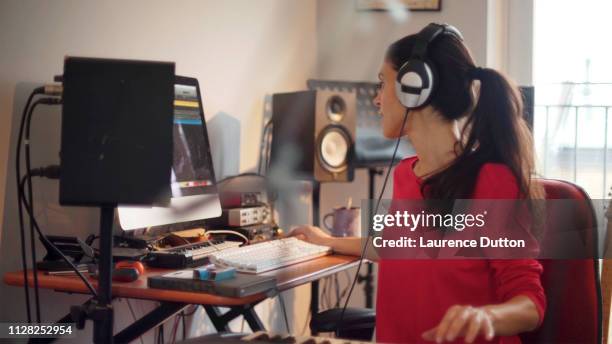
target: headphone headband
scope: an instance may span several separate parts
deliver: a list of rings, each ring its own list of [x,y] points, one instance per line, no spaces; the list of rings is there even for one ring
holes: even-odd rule
[[[463,41],[463,38],[459,30],[452,26],[447,24],[430,23],[424,28],[416,35],[416,41],[412,51],[411,58],[409,59],[416,59],[425,60],[427,57],[427,48],[439,35],[444,34],[449,34],[454,36],[461,41]]]
[[[430,23],[418,33],[408,61],[403,64],[398,71],[396,82],[396,93],[401,103],[409,109],[413,109],[421,107],[427,104],[430,99],[437,82],[436,70],[434,65],[428,62],[427,55],[429,46],[439,35],[448,34],[454,36],[459,40],[464,41],[461,33],[453,26],[446,24]]]

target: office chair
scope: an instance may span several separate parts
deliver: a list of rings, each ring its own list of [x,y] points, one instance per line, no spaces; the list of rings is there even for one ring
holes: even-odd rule
[[[523,343],[572,343],[576,342],[585,343],[601,343],[602,299],[599,276],[599,259],[582,259],[564,260],[542,259],[540,261],[543,267],[542,282],[547,298],[547,308],[545,318],[538,330],[520,335]],[[575,214],[562,216],[552,213],[547,213],[547,224],[544,235],[543,241],[566,228],[570,230],[583,230],[582,239],[596,250],[598,242],[595,212],[586,192],[578,186],[565,181],[541,179],[548,200],[571,199],[586,202],[576,202],[572,208]],[[563,223],[561,219],[574,219],[574,223]]]
[[[547,308],[545,317],[540,327],[534,331],[521,334],[522,343],[601,343],[602,300],[599,277],[599,259],[588,258],[567,260],[551,259],[540,260],[544,270],[541,279],[547,298]],[[575,214],[564,214],[560,218],[552,211],[546,213],[546,227],[543,234],[543,241],[566,229],[570,231],[578,229],[583,240],[597,248],[597,230],[595,212],[588,196],[582,188],[569,182],[557,180],[539,179],[545,189],[547,200],[571,199],[569,200],[585,201],[573,203],[571,209]],[[370,340],[375,326],[375,311],[371,309],[347,308],[341,328],[337,328],[342,308],[335,308],[313,315],[310,325],[312,332],[336,332],[340,338]],[[568,223],[566,219],[572,219],[574,223]]]

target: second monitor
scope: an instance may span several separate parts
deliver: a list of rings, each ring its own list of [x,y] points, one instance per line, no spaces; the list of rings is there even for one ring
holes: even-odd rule
[[[173,159],[171,179],[171,187],[172,197],[169,206],[138,207],[134,206],[118,206],[119,221],[122,229],[127,230],[185,222],[217,217],[221,215],[221,207],[217,190],[208,136],[204,114],[200,89],[197,79],[188,77],[176,76],[174,90]]]

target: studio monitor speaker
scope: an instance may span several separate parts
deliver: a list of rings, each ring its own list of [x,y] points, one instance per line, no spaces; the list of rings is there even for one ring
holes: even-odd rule
[[[172,133],[175,69],[175,63],[109,59],[66,57],[63,78],[62,136],[61,141],[61,172],[59,190],[60,204],[77,206],[118,205],[146,205],[169,202],[173,139]]]
[[[321,182],[345,182],[352,181],[354,176],[354,149],[356,122],[356,96],[355,92],[331,91],[301,91],[299,92],[276,94],[272,96],[272,116],[273,130],[271,157],[271,167],[278,169],[287,169],[291,176],[297,179],[315,180]]]

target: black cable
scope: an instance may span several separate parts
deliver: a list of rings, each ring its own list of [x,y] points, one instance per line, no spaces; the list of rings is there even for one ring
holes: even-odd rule
[[[261,170],[263,165],[262,163],[262,159],[264,158],[268,143],[267,135],[268,131],[272,124],[272,120],[269,120],[264,126],[262,134],[262,137],[260,145],[260,154],[258,164],[258,174],[262,174]]]
[[[268,149],[266,150],[265,163],[266,171],[266,175],[270,164],[271,154],[272,149],[273,131],[269,134],[270,138],[268,140]]]
[[[360,256],[359,262],[355,276],[353,280],[348,294],[341,313],[340,320],[336,329],[336,334],[338,334],[338,331],[341,327],[344,319],[344,315],[353,291],[359,276],[360,276],[360,271],[371,235],[371,230],[372,229],[368,228],[366,240]],[[394,163],[397,152],[402,136],[408,116],[409,111],[410,110],[406,109],[404,117],[400,131],[394,149],[383,184],[382,188],[377,201],[375,209],[374,214],[377,214],[382,197],[385,191],[389,176]]]
[[[343,291],[342,292],[338,301],[337,305],[335,306],[336,308],[340,306],[341,301],[347,294],[349,290],[351,279],[350,273],[346,270],[343,272],[345,272],[347,280],[347,284]]]
[[[306,331],[306,330],[311,319],[312,318],[310,309],[310,307],[303,327],[302,328],[301,332],[298,334],[303,336]]]
[[[159,336],[160,344],[164,344],[165,340],[164,329],[164,324],[162,323],[159,329],[160,336],[159,334]]]
[[[24,281],[24,289],[26,304],[26,310],[28,323],[32,323],[30,304],[27,271],[27,264],[25,240],[25,233],[23,215],[23,211],[20,200],[21,198],[21,190],[19,186],[20,184],[21,172],[20,168],[21,162],[21,145],[27,113],[27,111],[34,96],[40,94],[44,93],[44,87],[38,87],[30,94],[26,102],[22,115],[16,148],[16,161],[15,165],[16,171],[16,183],[18,199],[18,208],[20,232],[21,246],[22,265]]]
[[[134,321],[135,322],[139,321],[138,320],[132,307],[129,299],[126,298],[127,304],[130,312]],[[145,344],[144,343],[142,336],[139,336],[139,341],[140,339],[141,344]]]
[[[272,146],[273,134],[273,130],[269,133],[266,132],[266,134],[264,137],[266,145],[263,156],[260,156],[260,161],[262,157],[264,158],[265,170],[264,175],[267,176],[268,171],[270,163]],[[275,227],[278,227],[275,217],[275,203],[279,196],[279,193],[275,186],[273,190],[270,190],[269,186],[267,183],[268,191],[268,200],[272,221]],[[273,128],[273,123],[271,118],[265,125],[268,129]]]
[[[239,174],[226,177],[218,181],[217,184],[226,183],[234,179],[238,178],[251,176],[256,177],[260,177],[264,179],[267,179],[267,177],[258,173],[250,172],[245,172]]]
[[[279,292],[278,296],[280,303],[281,308],[283,313],[287,333],[291,333],[287,314],[283,297],[281,292]]]
[[[317,306],[318,308],[322,307],[324,308],[325,306],[323,302],[325,291],[325,281],[326,277],[319,282],[320,284],[320,290],[319,303]]]
[[[333,288],[334,290],[333,276],[329,276],[328,278],[327,276],[327,293],[326,295],[327,299],[326,301],[328,305],[328,308],[331,308],[333,304],[332,299],[333,301]]]
[[[32,217],[34,210],[32,185],[31,184],[31,178],[27,178],[28,198],[30,201],[29,221],[30,227],[30,245],[32,265],[35,302],[36,319],[39,324],[40,322],[40,309],[39,290],[36,252],[34,230],[32,222]],[[27,114],[26,121],[26,127],[24,144],[25,154],[26,174],[29,175],[31,167],[30,162],[30,151],[29,136],[31,119],[33,111],[41,102],[39,98],[30,108]]]
[[[327,300],[326,302],[327,294],[327,287],[328,277],[325,277],[322,281],[322,285],[320,297],[320,303],[323,308],[328,309],[329,307],[328,303],[326,306]]]
[[[336,298],[336,303],[334,307],[338,307],[340,303],[341,298],[340,300],[341,295],[340,292],[340,288],[338,276],[337,274],[334,274],[334,283]]]
[[[30,201],[30,245],[32,264],[33,278],[35,301],[36,319],[39,324],[41,320],[40,309],[39,288],[37,268],[36,262],[37,262],[35,242],[34,227],[32,223],[32,219],[34,212],[33,190],[30,177],[27,179],[28,197]],[[26,174],[30,176],[31,170],[30,141],[30,132],[32,115],[37,105],[42,104],[59,104],[59,98],[43,98],[37,100],[29,109],[27,113],[26,122],[25,139],[24,143],[25,149],[25,154]]]
[[[30,202],[30,207],[28,211],[30,228],[30,245],[32,266],[33,280],[33,285],[35,300],[35,307],[37,323],[40,323],[41,319],[40,314],[39,287],[38,280],[38,276],[37,261],[35,243],[35,236],[33,226],[33,199],[31,186],[31,182],[28,182],[29,186],[28,190]],[[21,195],[25,198],[24,189],[24,185],[21,185]],[[31,177],[26,179],[31,180]],[[28,169],[26,166],[26,170]]]
[[[97,293],[91,284],[85,277],[78,269],[69,258],[64,255],[52,242],[50,242],[42,232],[34,216],[32,214],[33,225],[39,236],[39,239],[44,242],[44,244],[52,248],[56,254],[57,254],[71,267],[84,283],[94,297],[97,297]],[[26,211],[30,212],[30,205],[25,197],[21,191],[21,201],[25,205]],[[19,188],[22,189],[25,184],[27,178],[32,176],[24,176],[20,183]]]
[[[262,143],[260,146],[260,155],[258,165],[258,173],[244,173],[239,175],[226,178],[221,181],[247,175],[263,177],[266,181],[266,186],[268,181],[267,174],[271,156],[271,142],[272,138],[267,138],[273,134],[267,132],[273,127],[273,123],[271,119],[264,125],[264,129],[262,135]],[[268,201],[270,209],[273,224],[276,225],[274,216],[275,212],[275,202],[278,197],[277,191],[271,191],[268,187],[267,191],[268,197]],[[264,174],[262,174],[262,166],[265,165],[265,169]],[[264,161],[262,164],[262,157]]]
[[[183,311],[181,311],[180,316],[181,314],[182,324],[182,340],[184,341],[186,338],[186,327],[185,312]]]
[[[194,307],[192,311],[188,313],[182,312],[183,313],[182,316],[184,317],[193,316],[191,315],[195,314],[199,307],[199,305],[194,305]]]

